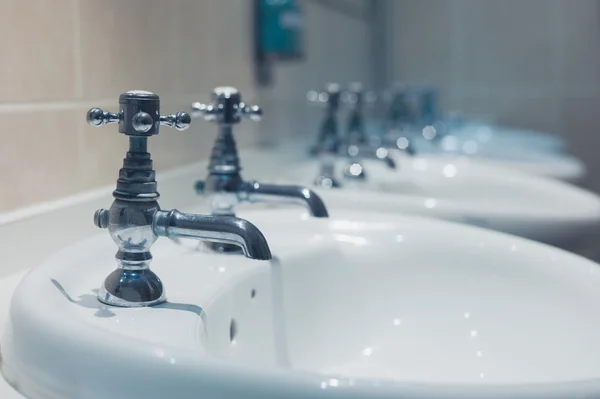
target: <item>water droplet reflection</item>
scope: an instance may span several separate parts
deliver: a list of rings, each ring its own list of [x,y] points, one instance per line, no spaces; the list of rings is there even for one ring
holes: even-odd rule
[[[429,209],[430,209],[434,208],[437,204],[437,200],[433,198],[428,198],[424,200],[424,206]]]
[[[349,168],[349,172],[354,176],[358,176],[361,175],[363,169],[361,165],[357,163],[353,163]]]
[[[457,169],[455,165],[451,164],[448,164],[443,167],[443,175],[449,178],[455,177],[457,173]]]

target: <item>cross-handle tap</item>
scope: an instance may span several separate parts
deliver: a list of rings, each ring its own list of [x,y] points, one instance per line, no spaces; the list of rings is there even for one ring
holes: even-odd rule
[[[341,186],[335,175],[335,161],[341,148],[341,138],[339,133],[338,116],[342,99],[341,100],[342,93],[341,86],[337,83],[330,82],[326,84],[323,91],[312,90],[307,93],[308,104],[320,106],[325,108],[324,118],[320,126],[316,145],[311,147],[309,153],[318,156],[320,161],[320,168],[319,173],[315,179],[314,184],[319,187],[326,188],[339,187]]]
[[[244,116],[256,121],[261,114],[260,107],[246,105],[242,100],[241,93],[233,87],[216,87],[212,93],[212,103],[207,105],[196,102],[192,106],[195,116],[203,116],[207,120],[217,123],[219,130],[218,135],[212,150],[207,177],[204,181],[197,182],[195,188],[199,194],[207,195],[211,202],[211,210],[213,215],[235,215],[235,205],[241,202],[290,202],[299,203],[307,207],[314,217],[328,217],[328,212],[322,200],[311,190],[303,186],[266,184],[253,181],[244,181],[241,175],[241,167],[236,144],[233,134],[233,125],[240,123]]]
[[[364,111],[365,113],[365,106],[373,105],[377,99],[376,92],[364,90],[362,83],[358,82],[349,83],[348,89],[342,94],[342,102],[350,107],[346,129],[346,142],[350,145],[356,145],[358,144],[365,145],[369,143],[369,139],[365,122]]]
[[[387,105],[387,109],[382,129],[383,133],[379,144],[384,147],[390,149],[398,149],[409,155],[415,155],[416,152],[412,138],[415,134],[414,129],[416,129],[417,119],[417,112],[413,97],[415,93],[408,85],[401,83],[396,83],[389,89],[384,91],[382,97]]]
[[[325,108],[324,118],[319,128],[319,132],[316,147],[313,148],[312,152],[317,154],[322,152],[335,153],[339,151],[339,147],[341,143],[341,139],[339,129],[338,116],[342,100],[342,93],[341,86],[337,83],[327,83],[323,91],[312,90],[307,93],[307,98],[310,104],[321,106]]]
[[[129,148],[120,170],[116,189],[113,193],[114,200],[109,210],[101,209],[94,214],[94,223],[101,228],[107,228],[118,249],[116,256],[118,268],[107,277],[99,290],[98,299],[105,304],[124,307],[135,307],[156,305],[166,300],[162,280],[148,267],[152,258],[150,248],[159,236],[193,238],[210,241],[231,243],[240,246],[247,257],[262,260],[272,259],[266,239],[258,229],[248,221],[232,217],[217,217],[210,215],[183,214],[175,210],[161,211],[157,200],[159,196],[150,154],[147,150],[147,138],[159,133],[159,126],[164,125],[183,130],[189,126],[191,117],[183,112],[166,116],[160,116],[160,98],[155,94],[144,91],[129,91],[119,97],[120,113],[112,113],[94,107],[87,113],[87,122],[95,127],[111,123],[119,123],[119,132],[129,136]]]
[[[368,135],[365,122],[364,111],[365,105],[373,105],[377,100],[377,96],[375,92],[364,89],[360,82],[352,82],[344,93],[342,98],[344,103],[350,105],[350,110],[346,134],[346,144],[343,155],[350,158],[350,163],[354,173],[349,173],[348,166],[346,169],[346,176],[351,177],[364,176],[363,168],[358,159],[365,158],[382,160],[388,168],[396,169],[396,164],[386,148],[378,144]],[[361,172],[356,176],[357,171]]]

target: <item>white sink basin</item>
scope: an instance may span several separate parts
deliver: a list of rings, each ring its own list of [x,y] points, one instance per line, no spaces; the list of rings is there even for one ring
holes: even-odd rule
[[[511,148],[520,147],[526,147],[531,148],[537,151],[550,152],[566,152],[568,149],[567,143],[561,138],[555,135],[541,132],[484,123],[472,122],[474,123],[466,123],[460,127],[452,129],[451,134],[461,138],[474,140],[478,143],[488,147],[497,149],[498,153],[502,150],[509,153]]]
[[[411,135],[411,139],[418,154],[428,154],[445,155],[452,158],[458,154],[475,158],[480,161],[533,174],[545,176],[571,182],[579,182],[584,178],[587,172],[586,168],[582,161],[575,157],[566,153],[548,150],[514,140],[495,138],[488,141],[482,141],[467,135],[449,135],[441,139],[440,143],[428,140],[415,134]]]
[[[330,220],[302,217],[294,210],[249,211],[244,215],[263,230],[278,261],[273,263],[248,260],[240,256],[199,253],[162,239],[154,247],[153,269],[164,281],[169,302],[156,308],[108,308],[95,299],[95,289],[114,268],[114,245],[106,233],[61,252],[25,277],[13,297],[9,326],[2,341],[2,371],[6,379],[31,399],[78,398],[94,399],[301,398],[536,398],[597,397],[600,393],[600,270],[596,264],[566,252],[523,239],[476,228],[421,218],[363,213],[343,214]]]
[[[362,182],[350,182],[340,177],[341,189],[316,189],[332,214],[341,209],[374,210],[382,212],[415,214],[472,224],[537,240],[581,253],[597,247],[594,235],[600,232],[600,197],[585,190],[557,181],[490,166],[469,158],[450,158],[431,156],[420,157],[401,157],[397,171],[388,169],[381,162],[365,161],[366,180]],[[308,184],[311,188],[319,169],[317,161],[310,161],[290,166],[284,176],[278,177],[280,182]],[[341,162],[336,170],[341,171]]]

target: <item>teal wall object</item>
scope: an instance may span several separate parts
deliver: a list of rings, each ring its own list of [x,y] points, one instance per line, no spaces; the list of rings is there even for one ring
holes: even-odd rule
[[[293,60],[302,58],[304,53],[303,48],[304,17],[298,0],[257,0],[257,33],[256,37],[257,41],[257,50],[259,58],[265,58],[271,60]]]

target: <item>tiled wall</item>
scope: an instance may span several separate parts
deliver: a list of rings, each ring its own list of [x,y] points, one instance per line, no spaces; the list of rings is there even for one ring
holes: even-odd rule
[[[336,82],[344,85],[353,81],[363,81],[368,88],[372,82],[372,61],[370,57],[371,31],[369,8],[375,0],[333,0],[326,6],[327,0],[307,0],[303,2],[306,19],[309,27],[306,32],[305,62],[281,64],[274,73],[275,87],[260,90],[261,101],[265,108],[264,124],[266,133],[261,139],[266,143],[273,142],[283,137],[307,135],[307,140],[314,140],[323,109],[315,107],[307,106],[306,95],[308,89],[323,89],[325,82]]]
[[[367,43],[365,38],[366,21],[358,17],[352,17],[314,0],[303,0],[308,24],[307,60],[302,64],[279,67],[277,73],[278,87],[258,90],[254,82],[252,46],[252,0],[1,0],[0,5],[0,47],[3,51],[0,72],[0,213],[114,183],[128,141],[112,127],[93,129],[85,124],[85,113],[92,105],[116,111],[119,93],[132,89],[152,90],[161,96],[163,113],[188,109],[191,100],[207,100],[211,89],[217,85],[234,85],[242,91],[245,100],[263,103],[267,117],[264,124],[245,123],[238,130],[237,140],[241,147],[267,141],[258,139],[280,134],[277,122],[301,115],[305,110],[293,111],[287,105],[275,106],[273,99],[303,99],[307,86],[318,85],[329,79],[365,79],[368,74]],[[174,167],[206,158],[214,137],[215,127],[198,121],[188,131],[180,132],[165,128],[160,135],[152,138],[149,145],[158,170]],[[342,63],[335,67],[329,52],[335,48],[340,58],[354,65],[346,69]],[[342,51],[339,47],[345,40],[359,40],[359,45]],[[335,35],[323,29],[324,24],[335,25],[339,21]]]
[[[495,115],[501,123],[544,130],[562,135],[569,141],[575,153],[585,161],[591,169],[589,186],[600,191],[600,157],[596,156],[600,144],[600,68],[600,4],[598,0],[502,0],[389,0],[392,11],[393,70],[396,79],[431,82],[439,85],[442,90],[444,107],[463,110],[469,113]]]

